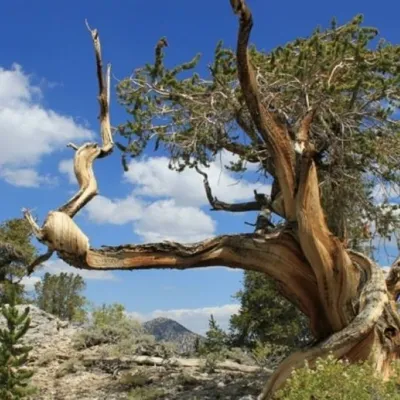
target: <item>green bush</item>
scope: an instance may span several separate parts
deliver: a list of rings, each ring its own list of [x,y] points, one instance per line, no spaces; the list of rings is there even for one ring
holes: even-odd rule
[[[203,356],[203,362],[200,369],[204,372],[208,373],[212,373],[216,372],[218,362],[222,361],[225,359],[225,355],[222,353],[219,352],[215,353],[208,353]]]
[[[344,361],[338,360],[331,355],[323,359],[318,359],[314,368],[310,368],[306,363],[304,368],[295,370],[284,387],[276,393],[275,398],[281,400],[363,400],[400,400],[400,393],[398,384],[395,377],[385,383],[379,376],[374,375],[374,370],[368,363],[358,364],[350,364]]]
[[[199,380],[199,379],[192,375],[186,372],[184,372],[180,374],[177,379],[177,384],[182,386],[185,388],[191,388],[198,385],[200,381]]]
[[[151,383],[152,382],[152,378],[147,373],[143,372],[125,372],[120,375],[118,383],[126,387],[133,388],[143,387]]]
[[[156,388],[144,387],[140,387],[133,389],[129,392],[128,399],[131,400],[155,400],[165,398],[164,396],[165,394],[164,390]]]
[[[226,359],[230,360],[239,364],[250,365],[254,364],[254,360],[251,353],[246,349],[244,348],[231,347],[233,348],[228,348],[225,353],[226,357]]]
[[[263,343],[259,340],[257,340],[254,347],[251,351],[252,356],[257,365],[263,368],[270,367],[268,368],[273,368],[280,364],[284,358],[286,358],[290,352],[290,347],[283,345],[267,343]]]
[[[132,345],[140,338],[141,341],[152,341],[151,335],[146,335],[140,323],[126,315],[124,306],[117,304],[111,305],[104,305],[92,311],[92,317],[90,325],[84,330],[76,335],[74,339],[74,346],[78,349],[88,348],[96,345],[105,344],[123,344],[126,351],[132,350],[127,348],[128,344]]]

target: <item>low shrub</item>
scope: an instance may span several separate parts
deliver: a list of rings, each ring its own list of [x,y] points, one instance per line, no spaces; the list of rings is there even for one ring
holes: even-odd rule
[[[120,375],[118,382],[122,385],[126,387],[132,388],[143,387],[151,383],[153,378],[144,372],[125,372]]]
[[[274,368],[278,365],[288,356],[291,351],[291,349],[287,346],[268,343],[262,343],[261,341],[257,341],[254,347],[251,351],[252,358],[253,358],[256,364],[262,368]]]
[[[251,353],[245,349],[237,348],[239,347],[231,347],[233,348],[228,348],[225,353],[226,359],[236,362],[236,363],[248,365],[254,364],[254,360]]]
[[[314,368],[310,368],[308,364],[305,364],[304,368],[293,371],[285,386],[275,394],[277,400],[345,400],[400,400],[400,394],[399,387],[397,383],[398,375],[386,382],[376,375],[374,370],[369,363],[357,364],[350,364],[344,361],[337,360],[330,354],[327,358],[317,360]]]
[[[182,386],[185,388],[197,386],[199,383],[199,379],[194,376],[189,374],[185,372],[184,372],[178,376],[177,379],[177,384]]]
[[[219,362],[225,360],[225,355],[221,353],[207,353],[202,357],[203,361],[202,365],[200,369],[202,372],[211,373],[217,372],[216,371],[218,363]]]
[[[140,339],[141,342],[148,340],[149,341],[153,340],[150,335],[146,335],[140,323],[126,315],[124,307],[119,304],[113,304],[111,305],[104,305],[93,310],[91,321],[87,328],[77,334],[74,338],[74,347],[79,350],[102,344],[121,344],[123,341],[125,346],[128,345],[127,340],[136,342]]]
[[[146,387],[140,387],[133,389],[129,392],[128,396],[128,400],[155,400],[164,398],[165,392],[163,389]]]

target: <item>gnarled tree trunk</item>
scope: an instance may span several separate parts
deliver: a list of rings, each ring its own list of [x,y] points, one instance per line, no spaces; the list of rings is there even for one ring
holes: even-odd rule
[[[315,359],[331,352],[338,358],[345,358],[352,362],[369,359],[384,376],[390,374],[390,362],[398,358],[400,322],[395,303],[400,291],[400,259],[394,264],[386,280],[381,269],[365,256],[345,248],[344,244],[328,230],[321,204],[313,145],[309,139],[309,132],[316,110],[311,109],[303,118],[294,141],[287,130],[261,102],[247,47],[252,26],[252,14],[243,0],[231,0],[232,8],[239,18],[237,57],[239,79],[248,109],[257,130],[258,139],[265,147],[272,158],[269,168],[273,168],[275,193],[271,201],[256,194],[256,201],[238,205],[227,204],[214,199],[205,174],[206,192],[212,206],[216,209],[239,211],[268,209],[282,217],[287,223],[268,234],[261,231],[251,234],[221,236],[191,245],[168,242],[140,245],[129,245],[91,249],[88,239],[71,218],[97,194],[97,185],[92,166],[94,161],[111,153],[113,145],[109,119],[109,81],[110,69],[103,75],[99,37],[96,30],[90,30],[95,47],[98,77],[102,144],[88,143],[81,146],[69,145],[75,149],[74,169],[81,190],[57,211],[50,212],[43,226],[39,228],[27,210],[24,215],[30,222],[38,239],[48,246],[49,251],[39,259],[35,265],[48,259],[54,252],[73,267],[94,270],[127,270],[157,268],[172,268],[181,269],[220,265],[263,272],[276,280],[283,295],[297,306],[309,318],[311,330],[317,340],[313,346],[291,356],[274,372],[259,399],[267,399],[283,384],[294,368],[301,367],[306,359],[312,365]]]

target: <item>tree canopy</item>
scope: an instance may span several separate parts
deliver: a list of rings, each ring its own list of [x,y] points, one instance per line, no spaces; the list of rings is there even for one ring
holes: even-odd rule
[[[10,274],[16,277],[22,277],[26,272],[26,268],[34,259],[37,254],[36,248],[34,246],[31,241],[32,237],[32,232],[31,227],[26,219],[17,218],[4,221],[0,224],[0,281],[4,281]]]
[[[359,15],[344,25],[338,26],[334,19],[328,29],[317,28],[307,38],[298,38],[267,53],[250,47],[251,62],[255,69],[260,100],[279,120],[294,141],[296,131],[307,112],[315,113],[310,133],[317,154],[316,159],[323,206],[332,232],[356,248],[373,237],[393,240],[400,228],[399,207],[393,200],[400,192],[400,124],[399,117],[400,95],[400,46],[391,44],[379,37],[377,28],[363,26],[363,16]],[[199,54],[188,62],[169,68],[164,61],[167,42],[163,37],[156,45],[154,62],[136,69],[133,74],[120,82],[117,87],[119,99],[131,117],[126,123],[119,125],[118,132],[125,140],[117,146],[122,150],[125,169],[127,156],[137,156],[150,144],[156,149],[163,146],[171,155],[171,167],[179,170],[192,166],[206,167],[222,149],[238,156],[238,162],[226,166],[235,171],[243,171],[248,163],[259,163],[259,178],[276,178],[276,168],[272,160],[271,151],[251,116],[238,77],[236,53],[218,43],[213,61],[209,66],[210,76],[202,77],[195,71],[200,59]],[[280,189],[276,179],[272,193],[272,201]]]
[[[15,284],[12,288],[10,284],[13,280],[21,278],[27,274],[28,265],[35,259],[37,252],[31,241],[32,237],[32,231],[28,222],[24,218],[8,219],[0,224],[0,283],[1,287],[0,292],[0,303],[6,303],[9,296],[8,290],[17,290],[19,300],[23,294],[23,286]]]

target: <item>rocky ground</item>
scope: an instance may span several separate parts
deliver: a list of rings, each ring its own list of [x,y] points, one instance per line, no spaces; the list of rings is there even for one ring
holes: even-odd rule
[[[216,372],[210,373],[204,372],[204,361],[198,359],[180,358],[163,359],[156,354],[149,354],[148,348],[144,355],[125,355],[111,358],[106,344],[79,351],[74,349],[72,339],[81,328],[61,321],[35,307],[31,307],[31,328],[27,335],[27,342],[33,346],[28,367],[36,369],[31,383],[38,389],[32,399],[43,400],[114,400],[118,399],[141,400],[152,400],[159,399],[172,400],[229,399],[234,400],[241,399],[245,400],[255,399],[270,372],[260,370],[254,366],[248,366],[229,361],[218,364]]]

